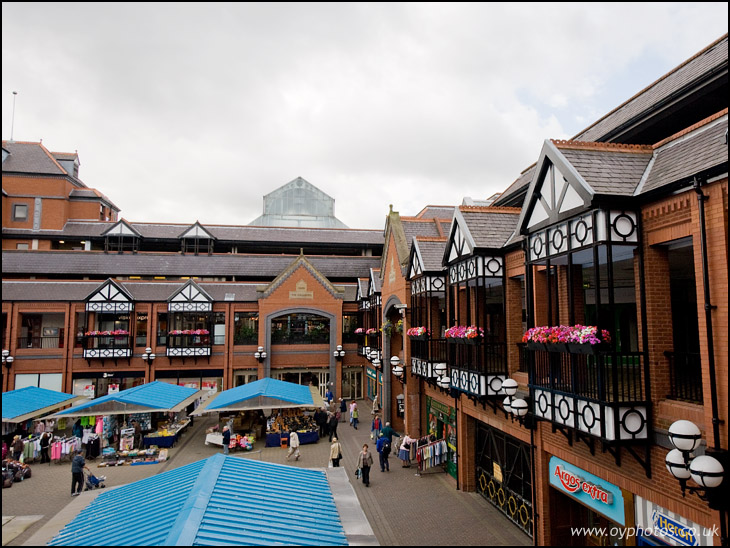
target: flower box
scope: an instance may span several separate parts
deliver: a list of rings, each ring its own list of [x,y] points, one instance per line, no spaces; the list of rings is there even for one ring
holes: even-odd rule
[[[409,335],[409,339],[412,340],[422,341],[427,340],[428,336],[425,334],[421,334],[423,335]]]
[[[545,343],[545,349],[549,352],[555,352],[564,353],[569,352],[567,343]]]
[[[546,347],[545,343],[536,342],[532,341],[528,341],[527,340],[526,345],[529,350],[536,351],[545,351]]]

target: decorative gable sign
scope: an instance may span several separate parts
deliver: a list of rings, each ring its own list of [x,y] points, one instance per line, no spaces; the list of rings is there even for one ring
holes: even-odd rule
[[[306,282],[303,279],[297,282],[295,291],[289,291],[289,300],[298,300],[302,299],[313,300],[314,296],[313,291],[308,291]]]
[[[132,311],[134,306],[131,296],[112,280],[109,280],[87,298],[86,307],[86,311],[92,312],[109,313],[127,313]]]

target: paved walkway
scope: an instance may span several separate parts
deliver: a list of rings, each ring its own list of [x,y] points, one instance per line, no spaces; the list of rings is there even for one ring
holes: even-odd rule
[[[340,423],[338,434],[344,450],[342,465],[380,545],[531,545],[531,540],[478,494],[457,491],[453,479],[443,473],[430,473],[417,477],[414,468],[401,468],[399,459],[390,457],[390,473],[381,473],[374,453],[375,466],[371,470],[371,486],[367,488],[354,478],[356,460],[363,443],[374,446],[369,437],[369,418],[357,431],[345,423]],[[38,528],[46,523],[71,502],[70,492],[71,476],[69,463],[46,465],[32,465],[33,474],[31,478],[2,491],[3,518],[14,517],[11,523],[21,517],[38,518],[33,525],[8,542],[8,546],[19,546],[27,542]],[[214,416],[199,418],[170,453],[170,459],[164,464],[99,468],[93,463],[89,463],[94,475],[107,475],[107,486],[118,486],[203,459],[221,451],[221,447],[204,445],[205,429],[214,423]],[[249,458],[309,468],[326,468],[328,463],[329,443],[325,439],[315,444],[302,446],[300,461],[286,463],[286,450],[279,448],[263,448],[263,442],[257,442],[253,453],[242,454]],[[6,530],[3,524],[3,545],[6,545]]]

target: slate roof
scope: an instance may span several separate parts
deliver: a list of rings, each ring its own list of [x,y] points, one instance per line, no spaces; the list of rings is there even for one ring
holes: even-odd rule
[[[417,237],[422,237],[439,238],[444,236],[439,231],[435,221],[431,219],[424,220],[406,217],[402,217],[401,220],[406,239],[407,245],[409,249],[413,239]]]
[[[10,172],[65,176],[68,174],[56,160],[51,152],[49,151],[40,143],[14,141],[7,141],[3,140],[2,146],[11,153],[9,155],[2,164],[2,169],[3,173]]]
[[[426,240],[416,239],[421,258],[423,262],[422,267],[425,272],[433,272],[445,270],[442,264],[443,258],[447,241],[445,238],[438,240]]]
[[[50,301],[73,302],[82,302],[105,282],[97,281],[49,281],[27,280],[2,280],[3,301],[8,302]],[[165,302],[177,291],[185,285],[186,281],[182,280],[177,282],[145,281],[117,281],[116,283],[129,292],[135,302]],[[197,282],[200,287],[211,296],[214,302],[255,302],[260,298],[257,290],[259,283],[214,282]],[[356,298],[357,286],[353,284],[341,285],[335,284],[335,288],[344,289],[344,301],[354,302]]]
[[[207,459],[158,474],[102,493],[73,519],[49,544],[54,545],[144,545],[179,546],[214,545],[347,545],[347,541],[325,472],[263,462],[218,454]]]
[[[668,184],[693,176],[703,171],[728,162],[728,146],[725,142],[725,134],[728,129],[727,109],[724,116],[699,128],[658,147],[654,154],[654,163],[644,183],[637,191],[642,194],[650,192]]]
[[[596,122],[575,136],[572,140],[589,141],[598,140],[623,124],[645,112],[699,78],[704,74],[717,69],[728,64],[728,36],[726,35],[659,79]]]
[[[631,196],[639,183],[652,157],[652,147],[637,148],[624,146],[607,146],[602,144],[571,142],[573,141],[552,141],[563,155],[597,194],[605,194]]]
[[[274,243],[278,242],[295,243],[324,243],[366,245],[383,245],[384,241],[382,231],[374,230],[346,229],[300,228],[208,225],[200,224],[218,240],[226,241]],[[43,236],[101,238],[103,233],[117,222],[100,222],[68,221],[62,230],[42,230],[33,232],[34,237]],[[178,240],[181,233],[193,225],[188,224],[132,223],[127,221],[129,225],[140,233],[144,239],[163,239]],[[3,229],[4,233],[28,232],[28,230],[10,229]]]
[[[459,210],[467,225],[468,229],[474,240],[476,247],[481,248],[500,248],[507,242],[517,228],[517,224],[520,214],[520,210],[516,208],[482,207],[461,206]]]
[[[273,279],[289,266],[296,257],[289,255],[235,255],[231,254],[211,255],[184,255],[173,253],[108,254],[93,251],[2,251],[2,273],[8,274],[38,275],[52,272],[64,275],[94,275],[106,277],[129,276],[188,276],[209,277],[234,276],[268,280]],[[368,276],[370,269],[380,265],[380,257],[313,256],[308,259],[316,269],[328,278],[354,278]]]
[[[422,209],[415,217],[419,219],[450,219],[453,215],[455,207],[453,206],[435,206],[429,205]]]

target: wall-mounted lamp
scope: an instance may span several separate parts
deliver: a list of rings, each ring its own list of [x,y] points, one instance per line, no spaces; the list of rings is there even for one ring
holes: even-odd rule
[[[337,345],[336,349],[333,353],[334,356],[336,360],[340,361],[344,358],[345,354],[345,352],[343,349],[342,345]]]
[[[400,359],[396,356],[392,356],[390,360],[391,366],[391,370],[392,374],[396,376],[401,383],[401,384],[405,384],[406,380],[405,375],[405,369],[400,366]]]
[[[150,365],[152,365],[153,361],[156,359],[156,355],[152,352],[152,348],[148,347],[147,347],[141,357],[144,361]]]
[[[254,354],[255,358],[261,363],[266,359],[267,355],[267,354],[262,346],[259,346],[257,350]]]

